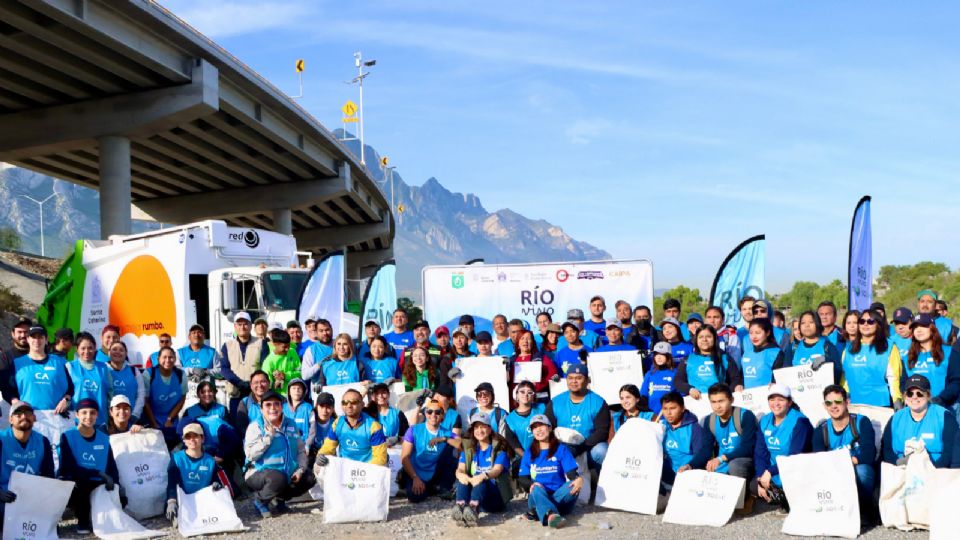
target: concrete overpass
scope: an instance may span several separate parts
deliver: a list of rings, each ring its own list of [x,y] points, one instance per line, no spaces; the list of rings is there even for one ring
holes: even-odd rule
[[[299,247],[320,253],[347,246],[350,277],[362,277],[364,268],[393,257],[394,223],[388,202],[367,170],[324,126],[261,76],[162,7],[148,0],[0,0],[0,160],[100,190],[101,236],[130,233],[131,217],[177,224],[218,217],[234,225],[273,229],[296,236]]]

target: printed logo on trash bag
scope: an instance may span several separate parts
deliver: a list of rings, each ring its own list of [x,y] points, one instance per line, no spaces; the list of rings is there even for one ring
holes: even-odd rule
[[[831,491],[827,490],[821,490],[817,492],[817,505],[814,509],[815,513],[832,512],[841,512],[845,511],[846,506],[839,501],[833,499]]]
[[[349,490],[362,489],[367,489],[375,487],[375,483],[366,480],[366,471],[361,469],[351,469],[349,474],[350,478],[345,483],[341,484]]]
[[[626,479],[647,479],[649,475],[643,469],[643,460],[639,457],[631,456],[625,458],[623,468],[618,471],[620,477]]]

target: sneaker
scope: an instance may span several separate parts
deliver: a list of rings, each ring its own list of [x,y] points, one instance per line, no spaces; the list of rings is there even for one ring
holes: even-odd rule
[[[530,509],[524,515],[525,518],[530,521],[539,521],[538,513],[534,510]]]
[[[468,506],[463,509],[463,521],[466,527],[474,527],[478,526],[478,509],[473,506]]]
[[[547,523],[549,527],[556,529],[563,527],[567,520],[562,516],[558,514],[552,514],[547,518]]]
[[[92,524],[90,520],[81,520],[79,518],[76,527],[76,533],[80,535],[88,535],[92,533]]]
[[[464,517],[464,507],[456,503],[451,510],[449,515],[454,522],[457,526],[461,527],[465,526]]]
[[[253,503],[257,511],[263,519],[271,518],[272,514],[267,504],[264,503],[258,499],[254,499]]]

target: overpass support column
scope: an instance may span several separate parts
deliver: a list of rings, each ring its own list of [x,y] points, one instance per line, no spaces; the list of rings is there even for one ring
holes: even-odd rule
[[[117,136],[105,136],[98,139],[99,145],[100,187],[99,193],[101,236],[104,240],[113,235],[127,235],[131,233],[131,158],[130,141],[127,137]]]
[[[292,235],[292,210],[288,208],[281,208],[272,210],[272,214],[274,226],[274,231],[286,235]]]

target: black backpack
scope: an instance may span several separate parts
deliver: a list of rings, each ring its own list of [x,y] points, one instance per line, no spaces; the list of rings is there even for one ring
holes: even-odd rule
[[[858,415],[851,413],[849,425],[852,436],[851,447],[855,446],[859,440],[859,432],[857,427],[858,419]],[[830,419],[826,419],[819,425],[825,448],[830,448],[829,431],[833,427],[828,427],[828,424],[832,426]]]
[[[742,435],[742,426],[741,422],[742,410],[740,407],[733,407],[732,419],[734,428],[738,435]],[[719,428],[720,421],[719,416],[715,413],[711,413],[708,417],[707,425],[712,435],[716,438],[716,433]]]

